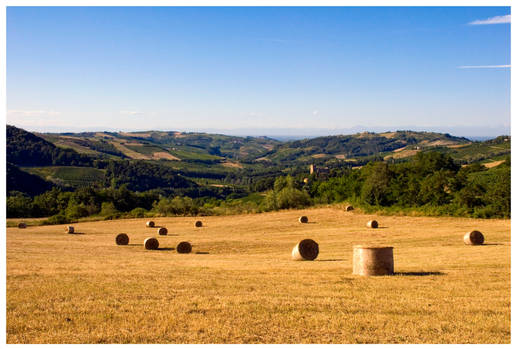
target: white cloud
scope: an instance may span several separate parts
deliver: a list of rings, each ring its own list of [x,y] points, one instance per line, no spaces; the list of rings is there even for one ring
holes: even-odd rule
[[[319,115],[319,111],[320,110],[316,109],[314,110],[313,110],[312,114],[315,116]]]
[[[467,24],[474,25],[481,25],[496,24],[500,24],[511,23],[511,16],[509,13],[508,15],[491,17],[483,20],[476,20],[469,23]]]
[[[457,68],[462,69],[496,69],[507,68],[511,68],[511,65],[482,65],[478,66],[460,66]]]
[[[48,115],[49,116],[53,116],[60,115],[61,113],[57,111],[51,110],[8,110],[7,113],[10,116],[22,116],[31,117]]]
[[[140,111],[125,110],[121,110],[120,113],[120,114],[134,116],[142,115],[145,113]]]

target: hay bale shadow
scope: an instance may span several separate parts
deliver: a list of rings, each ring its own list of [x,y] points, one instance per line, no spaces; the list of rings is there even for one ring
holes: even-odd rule
[[[418,272],[395,272],[394,275],[397,276],[438,276],[445,275],[444,273],[437,271],[420,272],[422,271]]]
[[[502,243],[482,243],[484,244],[479,244],[482,245],[486,246],[491,245],[499,246],[502,245],[506,245]]]
[[[209,254],[209,252],[199,251],[194,253],[195,254],[200,254],[204,255]]]
[[[130,246],[143,246],[143,244],[135,243],[130,243],[126,245]]]
[[[346,261],[346,259],[319,259],[314,261],[323,262],[329,262],[342,261]]]
[[[175,250],[175,248],[158,248],[155,250],[170,251]]]
[[[73,233],[69,233],[67,234],[74,235],[83,235],[86,233],[82,232],[75,232]]]

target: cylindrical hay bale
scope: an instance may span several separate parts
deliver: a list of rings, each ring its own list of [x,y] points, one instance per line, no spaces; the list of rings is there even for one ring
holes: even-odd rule
[[[21,222],[18,224],[18,228],[23,229],[25,229],[27,226],[25,222]]]
[[[354,210],[353,206],[349,205],[345,207],[345,211],[348,211],[346,212]]]
[[[202,221],[196,221],[195,223],[195,227],[202,227],[203,225]]]
[[[155,227],[155,225],[154,221],[147,221],[146,223],[146,227]]]
[[[482,233],[479,231],[476,230],[468,232],[464,235],[464,243],[468,245],[482,245],[484,242],[484,237]]]
[[[308,217],[306,216],[302,216],[299,218],[299,222],[302,223],[308,223]]]
[[[353,248],[353,275],[370,276],[390,275],[394,274],[393,247],[365,246],[358,245]]]
[[[144,245],[145,249],[150,250],[154,250],[158,249],[159,245],[159,243],[157,239],[153,237],[152,237],[144,240]]]
[[[74,233],[74,227],[72,226],[66,226],[65,229],[65,233],[72,234]]]
[[[168,231],[167,228],[164,227],[160,227],[158,230],[158,234],[161,235],[167,235]]]
[[[116,236],[116,244],[119,245],[128,245],[129,241],[129,239],[128,235],[124,233],[121,233]]]
[[[315,260],[319,253],[319,246],[314,240],[310,239],[304,239],[295,246],[292,251],[292,256],[293,260]]]
[[[191,253],[192,249],[192,247],[190,243],[186,241],[183,241],[178,244],[176,248],[177,253],[184,254],[186,254]]]
[[[370,228],[378,228],[378,222],[375,220],[370,220],[369,222],[368,220],[367,227]]]

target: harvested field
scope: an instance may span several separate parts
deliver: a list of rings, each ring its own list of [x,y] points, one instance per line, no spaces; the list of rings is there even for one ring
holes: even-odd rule
[[[383,225],[374,231],[364,225],[372,216],[335,208],[317,208],[248,215],[203,217],[207,227],[201,230],[195,228],[191,217],[160,218],[160,225],[174,228],[174,234],[158,237],[159,250],[145,250],[142,243],[151,233],[145,226],[146,219],[134,219],[78,223],[76,228],[82,235],[63,235],[63,225],[6,229],[6,343],[510,343],[510,220],[384,216],[375,216]],[[353,246],[358,244],[393,246],[395,276],[366,277],[352,275]],[[293,247],[304,238],[311,238],[319,244],[319,254],[314,261],[295,261],[290,258]],[[468,230],[480,230],[485,237],[485,245],[464,245],[463,236]],[[114,245],[114,232],[126,232],[131,238],[129,246]],[[182,241],[192,242],[192,254],[177,254],[174,249]],[[297,219],[303,214],[312,218],[308,224],[300,225]]]
[[[242,169],[243,168],[242,164],[241,164],[237,162],[233,162],[227,161],[220,164],[225,167],[236,168]]]
[[[318,159],[327,157],[328,155],[329,154],[320,153],[318,154],[316,154],[312,155],[312,158]]]
[[[181,159],[167,152],[154,152],[152,158],[155,159],[163,159],[179,161]]]
[[[484,163],[483,165],[488,168],[496,167],[497,166],[503,163],[504,163],[505,160],[499,160],[497,161],[490,162],[488,163]]]
[[[119,142],[115,141],[111,141],[112,145],[118,150],[128,157],[134,159],[150,159],[150,157],[132,150],[127,147]]]
[[[411,149],[407,149],[405,146],[404,148],[393,151],[396,152],[396,153],[388,155],[384,157],[384,160],[391,159],[389,158],[398,159],[405,158],[415,156],[419,151],[420,150]]]

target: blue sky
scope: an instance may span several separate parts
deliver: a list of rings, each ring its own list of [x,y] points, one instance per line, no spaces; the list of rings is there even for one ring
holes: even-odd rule
[[[407,125],[423,127],[477,127],[510,126],[510,68],[501,66],[510,64],[510,26],[509,21],[510,7],[363,7],[296,8],[291,7],[247,8],[210,7],[111,7],[7,7],[7,122],[34,131],[119,130],[190,130],[252,128],[344,129],[358,125],[387,128]]]

